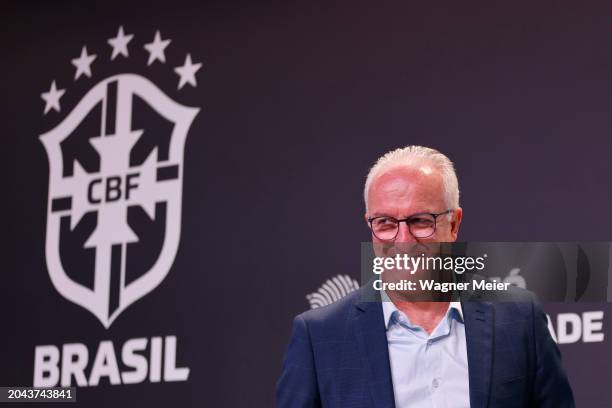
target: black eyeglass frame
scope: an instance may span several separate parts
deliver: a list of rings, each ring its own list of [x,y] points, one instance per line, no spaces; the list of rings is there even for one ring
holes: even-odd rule
[[[416,238],[419,239],[429,238],[435,234],[437,226],[437,218],[443,215],[449,214],[455,210],[453,209],[449,209],[439,213],[429,213],[423,212],[414,214],[403,219],[397,219],[393,217],[389,216],[382,216],[372,217],[368,218],[368,222],[371,230],[374,235],[379,239],[383,241],[394,241],[397,237],[402,222],[405,222],[411,235]],[[383,239],[377,236],[374,230],[372,225],[373,221],[380,218],[386,218],[395,220],[397,223],[397,229],[395,235],[392,239]],[[431,216],[434,220],[433,230],[431,234],[427,236],[417,237],[412,232],[411,226],[408,222],[415,218],[423,215],[427,215]]]

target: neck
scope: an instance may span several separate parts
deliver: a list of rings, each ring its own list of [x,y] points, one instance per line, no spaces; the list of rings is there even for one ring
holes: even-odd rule
[[[398,310],[402,311],[410,320],[413,323],[421,327],[430,335],[445,315],[449,307],[449,301],[443,301],[438,302],[430,301],[421,301],[415,302],[403,300],[392,292],[387,294]]]

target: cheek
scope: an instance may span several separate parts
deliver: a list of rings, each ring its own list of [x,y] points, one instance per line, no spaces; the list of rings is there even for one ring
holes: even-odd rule
[[[436,229],[436,240],[440,242],[450,242],[455,240],[456,239],[456,235],[452,233],[452,228],[450,223],[446,223],[443,225],[439,225]]]

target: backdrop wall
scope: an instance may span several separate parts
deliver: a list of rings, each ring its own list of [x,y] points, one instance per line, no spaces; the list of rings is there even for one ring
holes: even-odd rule
[[[465,214],[460,239],[466,241],[610,241],[612,190],[609,183],[612,122],[612,8],[594,4],[525,3],[502,7],[483,2],[470,5],[447,2],[429,7],[419,3],[326,2],[303,4],[242,2],[146,3],[105,2],[100,4],[31,2],[14,5],[3,16],[4,140],[5,212],[6,285],[0,385],[30,385],[54,380],[79,386],[78,399],[83,406],[169,405],[264,407],[273,405],[273,393],[293,316],[311,307],[305,296],[339,273],[359,279],[360,242],[370,239],[363,217],[362,188],[369,165],[385,151],[410,144],[423,144],[444,151],[456,164]],[[559,345],[580,407],[612,407],[607,375],[612,359],[609,304],[547,305],[555,330],[559,314],[574,313],[579,319],[564,329],[578,333],[577,324],[585,325],[584,312],[602,326],[603,338],[580,338]]]

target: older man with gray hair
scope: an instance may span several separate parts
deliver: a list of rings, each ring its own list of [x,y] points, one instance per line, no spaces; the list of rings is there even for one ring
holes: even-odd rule
[[[559,350],[548,332],[546,317],[530,292],[516,288],[512,288],[511,301],[493,302],[478,300],[415,300],[398,291],[375,291],[369,284],[331,305],[306,312],[296,317],[281,376],[277,385],[277,407],[440,407],[459,408],[546,407],[574,407],[572,392],[562,367]],[[423,245],[456,241],[463,216],[459,201],[459,187],[453,163],[440,151],[420,146],[409,146],[389,152],[380,158],[370,170],[364,187],[365,219],[370,228],[374,245]],[[366,301],[378,296],[379,302]]]

